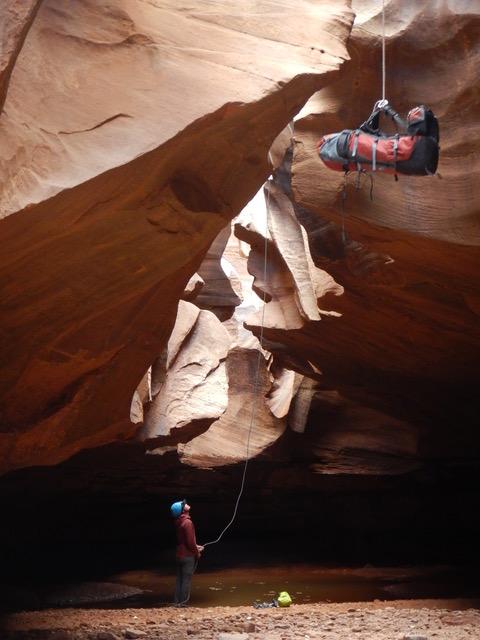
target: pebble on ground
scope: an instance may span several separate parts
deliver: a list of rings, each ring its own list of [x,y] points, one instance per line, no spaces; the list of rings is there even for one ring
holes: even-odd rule
[[[61,609],[13,614],[3,619],[2,640],[127,640],[131,639],[158,640],[459,640],[478,640],[480,636],[480,609],[459,601],[409,601],[381,602],[377,601],[372,603],[295,605],[284,609],[255,609],[251,607],[174,608],[107,610],[81,609]]]

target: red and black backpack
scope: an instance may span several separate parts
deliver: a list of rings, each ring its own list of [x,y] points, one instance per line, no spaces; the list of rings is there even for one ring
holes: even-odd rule
[[[334,170],[347,172],[354,171],[374,172],[379,171],[395,174],[414,175],[434,175],[437,169],[439,154],[439,127],[438,122],[432,111],[423,105],[410,109],[405,123],[386,101],[378,101],[370,117],[356,130],[349,129],[323,136],[317,145],[320,157],[326,166]],[[395,121],[398,129],[405,132],[392,135],[386,134],[379,129],[379,120],[381,113],[388,115]]]

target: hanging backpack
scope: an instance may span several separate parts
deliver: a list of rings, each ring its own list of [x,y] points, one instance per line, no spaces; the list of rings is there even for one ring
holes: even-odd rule
[[[381,171],[386,173],[410,175],[433,175],[437,169],[439,154],[439,129],[438,122],[432,111],[423,105],[410,110],[405,123],[385,100],[376,103],[371,115],[358,129],[352,130],[348,129],[340,132],[326,135],[319,142],[317,146],[320,157],[327,167],[334,170],[347,172],[354,171],[372,172]],[[405,132],[389,135],[379,129],[379,120],[381,113],[391,117],[399,128]]]

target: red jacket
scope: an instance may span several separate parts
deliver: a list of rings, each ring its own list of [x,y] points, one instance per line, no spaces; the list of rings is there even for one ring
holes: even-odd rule
[[[198,558],[200,554],[197,547],[194,524],[190,517],[187,513],[182,513],[175,521],[176,532],[177,536],[177,544],[176,557],[180,559],[193,556]]]

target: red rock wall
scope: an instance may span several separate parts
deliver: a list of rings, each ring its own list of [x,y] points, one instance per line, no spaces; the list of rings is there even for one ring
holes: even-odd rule
[[[329,273],[344,290],[344,295],[329,299],[330,308],[340,313],[342,318],[325,317],[293,331],[270,326],[265,333],[278,357],[301,371],[312,365],[322,373],[321,383],[355,401],[416,425],[421,430],[423,453],[442,455],[473,455],[480,444],[477,437],[478,387],[480,283],[477,266],[480,262],[480,214],[478,125],[480,112],[479,73],[479,9],[471,3],[406,3],[393,1],[386,4],[387,97],[402,114],[416,104],[427,103],[439,117],[441,132],[440,178],[398,177],[376,174],[372,201],[370,197],[370,179],[362,177],[360,189],[355,191],[353,175],[348,181],[345,216],[342,221],[343,175],[327,169],[318,158],[314,146],[322,134],[357,126],[366,119],[375,100],[381,97],[381,18],[378,5],[370,2],[354,2],[358,14],[348,46],[351,59],[342,70],[340,78],[314,96],[295,123],[295,146],[292,173],[293,198],[297,216],[307,230],[314,263]],[[346,242],[342,238],[341,225],[345,224]]]
[[[267,152],[274,138],[313,93],[332,80],[346,56],[345,44],[353,18],[347,2],[282,3],[282,11],[272,13],[269,3],[257,3],[255,14],[239,12],[237,2],[218,2],[208,11],[177,2],[126,0],[114,5],[106,1],[44,1],[17,57],[9,56],[15,63],[0,124],[1,225],[1,364],[0,471],[35,464],[53,464],[81,449],[132,436],[137,427],[128,420],[132,396],[145,371],[164,346],[172,328],[178,300],[216,235],[256,192],[268,173]],[[20,16],[14,53],[20,48],[25,30]]]
[[[267,153],[274,138],[314,92],[295,124],[291,192],[282,192],[282,174],[267,190],[269,212],[267,282],[263,282],[263,232],[238,221],[236,234],[253,245],[247,266],[255,278],[253,288],[267,299],[265,337],[274,360],[262,384],[270,399],[264,405],[265,438],[258,451],[281,434],[287,422],[298,431],[304,430],[313,397],[316,401],[308,423],[322,429],[322,419],[315,420],[321,394],[340,394],[338,404],[351,403],[380,424],[398,425],[411,439],[404,456],[426,453],[465,455],[475,444],[480,333],[478,148],[479,82],[479,10],[463,2],[386,3],[387,96],[400,112],[424,101],[439,115],[441,130],[441,179],[376,176],[373,202],[369,197],[370,183],[364,179],[358,192],[349,181],[345,219],[341,214],[342,176],[324,168],[314,147],[321,134],[360,124],[380,94],[380,15],[377,3],[355,0],[356,22],[349,38],[352,12],[341,3],[287,3],[274,13],[266,2],[253,15],[224,0],[207,12],[172,2],[127,0],[117,6],[85,0],[61,3],[46,0],[35,17],[36,4],[14,16],[3,66],[5,109],[0,119],[2,194],[0,281],[2,285],[0,470],[58,462],[79,450],[134,436],[149,402],[137,395],[135,423],[128,418],[133,395],[149,366],[160,357],[173,328],[179,297],[187,297],[228,323],[239,297],[222,277],[219,262],[226,226],[258,189],[268,173]],[[232,382],[227,412],[196,443],[184,444],[184,458],[204,466],[220,464],[219,441],[228,444],[236,398]],[[171,419],[175,431],[180,423],[185,432],[169,439],[181,443],[204,430],[223,412],[218,407]],[[380,440],[375,427],[362,443],[365,450],[391,451],[390,431]],[[155,430],[158,405],[141,433],[153,441],[166,435]],[[287,129],[271,152],[277,167],[290,134]],[[228,369],[248,370],[247,360],[230,350]],[[227,457],[241,460],[242,436]],[[261,315],[247,319],[248,326],[258,335]],[[195,270],[200,270],[201,280],[184,289]],[[306,386],[287,412],[305,374]],[[331,458],[331,468],[342,468],[342,460]]]

